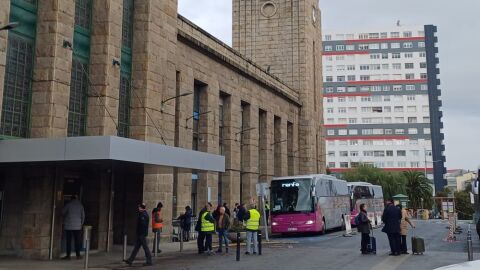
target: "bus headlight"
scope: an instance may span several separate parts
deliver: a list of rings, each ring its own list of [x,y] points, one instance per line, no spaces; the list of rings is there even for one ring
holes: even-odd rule
[[[277,226],[279,224],[276,222],[272,222],[271,226],[272,225],[273,226]]]
[[[311,225],[315,223],[314,222],[313,220],[309,220],[308,221],[307,220],[305,224],[307,225]]]

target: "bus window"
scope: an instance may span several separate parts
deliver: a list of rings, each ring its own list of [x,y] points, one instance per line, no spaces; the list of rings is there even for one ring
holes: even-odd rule
[[[311,179],[293,179],[289,180],[273,181],[271,184],[271,195],[272,213],[283,213],[306,212],[310,212],[314,211],[311,193],[312,183]]]

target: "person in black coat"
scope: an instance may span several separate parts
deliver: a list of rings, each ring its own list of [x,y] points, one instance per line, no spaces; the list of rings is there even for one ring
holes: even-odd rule
[[[358,218],[359,224],[357,224],[356,223],[358,232],[361,233],[361,253],[364,254],[368,254],[368,249],[367,247],[370,240],[371,224],[371,222],[368,217],[367,212],[367,207],[365,204],[361,204],[360,207],[359,217]]]
[[[400,255],[400,245],[401,241],[400,230],[400,224],[402,216],[401,211],[398,207],[395,206],[392,200],[389,200],[385,209],[382,216],[382,220],[384,224],[382,231],[387,234],[390,246],[391,252],[389,255],[396,256]]]
[[[182,231],[183,237],[183,241],[188,242],[189,240],[190,233],[192,220],[193,214],[193,212],[190,206],[186,206],[185,209],[185,213],[179,216],[180,224]]]
[[[151,253],[147,244],[146,238],[148,234],[149,224],[149,216],[146,210],[146,205],[147,204],[143,203],[137,206],[139,211],[137,219],[136,235],[137,239],[133,250],[129,258],[127,260],[123,261],[129,265],[132,265],[141,246],[145,252],[146,262],[143,266],[152,266],[152,258]]]

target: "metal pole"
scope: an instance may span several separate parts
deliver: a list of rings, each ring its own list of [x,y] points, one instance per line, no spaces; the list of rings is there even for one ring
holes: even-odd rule
[[[106,244],[106,252],[108,253],[110,250],[110,243],[111,239],[110,235],[112,228],[112,212],[114,196],[114,168],[113,163],[111,167],[110,178],[110,194],[109,203],[107,227]]]
[[[123,245],[123,260],[124,262],[127,258],[127,234],[124,234]]]
[[[89,257],[90,242],[88,238],[85,241],[85,254],[84,269],[88,269]]]
[[[154,237],[154,257],[157,257],[157,250],[158,252],[157,247],[158,239],[157,235],[158,235],[156,231],[155,230]]]
[[[53,255],[54,235],[55,225],[56,205],[57,182],[58,174],[58,168],[56,163],[55,166],[55,173],[52,193],[52,207],[51,226],[50,234],[49,251],[49,260],[53,260]]]
[[[257,234],[258,242],[258,254],[261,255],[262,255],[262,235],[261,230],[258,230],[258,236]]]
[[[180,239],[180,252],[184,251],[183,250],[183,230],[180,225],[179,235]]]
[[[265,229],[266,241],[269,241],[268,230],[267,220],[266,215],[265,204],[265,200],[263,195],[261,197],[263,212],[263,217]],[[263,192],[261,193],[263,194]]]
[[[236,241],[236,261],[240,261],[240,232],[237,232]]]
[[[468,262],[469,261],[473,261],[473,247],[472,240],[471,227],[469,223],[468,227],[467,242]]]

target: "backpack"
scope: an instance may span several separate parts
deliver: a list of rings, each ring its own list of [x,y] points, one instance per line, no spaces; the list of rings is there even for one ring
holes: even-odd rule
[[[361,214],[360,213],[355,217],[354,222],[356,226],[357,224],[357,226],[361,224]]]

